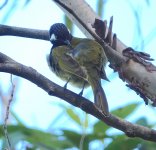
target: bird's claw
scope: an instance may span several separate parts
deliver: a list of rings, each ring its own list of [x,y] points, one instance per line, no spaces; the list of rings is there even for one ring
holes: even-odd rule
[[[78,94],[81,96],[83,95],[83,90]]]

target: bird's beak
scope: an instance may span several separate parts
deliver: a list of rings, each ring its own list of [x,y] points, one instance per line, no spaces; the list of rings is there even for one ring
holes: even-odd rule
[[[70,45],[70,41],[68,40],[63,41],[66,43],[64,44]]]
[[[67,44],[68,47],[72,48],[71,44],[69,40],[65,40],[64,43]]]

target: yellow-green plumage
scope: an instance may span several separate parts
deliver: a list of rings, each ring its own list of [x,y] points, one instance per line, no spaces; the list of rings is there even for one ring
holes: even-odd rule
[[[92,89],[93,89],[94,95],[95,104],[103,111],[105,115],[109,115],[108,106],[104,92],[101,86],[102,71],[104,71],[104,68],[107,61],[107,59],[103,49],[100,44],[93,40],[89,39],[87,39],[73,38],[71,42],[72,48],[69,48],[69,47],[65,45],[56,47],[52,51],[52,59],[55,63],[55,65],[59,68],[57,69],[56,69],[54,73],[62,79],[66,81],[71,77],[70,83],[71,83],[75,86],[79,87],[83,87],[84,82],[86,82],[86,87],[90,85],[91,85]]]
[[[59,46],[53,49],[51,55],[53,63],[52,61],[52,63],[56,68],[57,69],[52,68],[52,71],[59,77],[65,81],[67,81],[70,77],[70,83],[77,87],[82,88],[85,81],[85,87],[89,86],[88,81],[84,78],[86,78],[84,72],[80,67],[79,64],[74,61],[67,53],[72,49],[65,45],[61,46]],[[73,47],[77,46],[74,44],[77,44],[81,41],[76,40],[76,42],[74,39],[73,43],[71,43]]]

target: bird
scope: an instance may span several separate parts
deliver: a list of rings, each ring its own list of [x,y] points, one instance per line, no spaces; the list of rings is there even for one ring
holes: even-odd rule
[[[82,90],[80,93],[81,96],[83,93],[83,89],[89,86],[91,86],[94,96],[94,101],[96,108],[106,116],[108,117],[109,115],[109,110],[107,101],[106,96],[102,87],[101,83],[101,79],[109,80],[107,79],[104,68],[107,62],[107,58],[104,52],[103,48],[99,43],[92,39],[75,37],[71,35],[67,27],[62,23],[55,23],[50,27],[49,32],[49,39],[52,44],[52,49],[51,47],[50,53],[47,58],[48,64],[53,73],[60,78],[65,81],[66,81],[65,87],[65,89],[69,81],[73,86],[74,86],[82,88]]]

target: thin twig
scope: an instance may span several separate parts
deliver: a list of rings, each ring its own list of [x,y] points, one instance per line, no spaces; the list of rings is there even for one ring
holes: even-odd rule
[[[7,121],[9,117],[9,115],[11,103],[13,100],[14,93],[15,87],[15,86],[12,80],[12,75],[11,73],[10,80],[12,89],[11,92],[10,99],[8,101],[8,105],[7,105],[5,118],[3,128],[4,128],[4,132],[6,140],[8,144],[8,149],[11,150],[11,146],[12,148],[11,144],[8,133],[7,126]]]
[[[83,132],[80,140],[80,145],[79,143],[80,150],[83,150],[84,141],[86,136],[86,134],[87,133]]]
[[[2,9],[7,5],[8,1],[9,0],[5,0],[1,6],[0,7],[0,11]]]
[[[86,132],[86,123],[87,113],[85,111],[85,119],[83,123],[82,121],[82,136],[81,137],[79,146],[80,150],[83,150],[84,142],[85,142]]]

